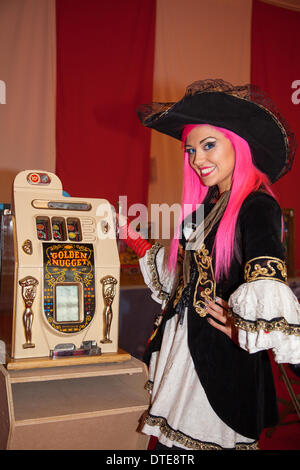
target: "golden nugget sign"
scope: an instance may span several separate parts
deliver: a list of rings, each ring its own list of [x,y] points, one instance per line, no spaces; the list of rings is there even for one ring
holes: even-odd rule
[[[94,281],[94,260],[93,245],[80,243],[81,244],[65,244],[61,243],[57,244],[47,243],[43,243],[44,257],[44,278],[49,287],[53,285],[54,282],[79,282],[88,287],[91,282]]]
[[[67,267],[73,267],[86,266],[88,263],[88,253],[76,251],[71,249],[66,251],[65,249],[59,251],[50,253],[51,263],[52,266]]]
[[[92,244],[78,243],[43,243],[44,270],[44,313],[49,324],[57,330],[63,333],[73,333],[78,332],[85,328],[92,320],[95,310],[95,284],[94,261],[94,253]],[[74,308],[78,304],[78,311],[75,315]],[[62,304],[64,305],[59,312],[57,308]]]

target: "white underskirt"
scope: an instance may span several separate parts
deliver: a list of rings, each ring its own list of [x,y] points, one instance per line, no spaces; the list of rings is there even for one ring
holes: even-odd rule
[[[188,348],[187,337],[187,315],[184,316],[184,323],[180,325],[177,314],[166,323],[164,335],[160,352],[152,354],[148,379],[154,382],[153,386],[150,415],[158,418],[156,426],[145,423],[142,431],[149,435],[156,436],[161,443],[169,447],[175,446],[190,450],[199,443],[199,448],[205,443],[219,446],[225,449],[234,449],[237,443],[243,443],[252,444],[254,440],[242,436],[231,429],[218,417],[210,405],[198,377]]]

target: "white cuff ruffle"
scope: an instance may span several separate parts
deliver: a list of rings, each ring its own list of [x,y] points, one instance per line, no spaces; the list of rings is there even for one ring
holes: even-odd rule
[[[163,306],[169,298],[172,289],[174,278],[167,269],[164,262],[164,247],[157,243],[151,247],[139,261],[141,271],[144,278],[145,284],[149,287],[152,292],[152,298]]]
[[[300,363],[300,306],[296,297],[287,284],[274,280],[259,280],[243,284],[230,296],[229,305],[231,309],[234,323],[239,329],[239,345],[250,353],[254,353],[266,349],[272,349],[276,362],[296,364]]]

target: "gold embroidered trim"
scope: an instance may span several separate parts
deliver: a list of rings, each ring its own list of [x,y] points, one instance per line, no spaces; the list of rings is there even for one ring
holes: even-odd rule
[[[260,450],[258,442],[259,441],[255,441],[251,444],[243,443],[236,444],[235,450]]]
[[[243,319],[232,311],[230,308],[228,312],[228,317],[231,318],[235,326],[245,331],[257,333],[260,329],[268,333],[274,331],[280,331],[287,335],[291,335],[300,336],[300,325],[289,324],[286,319],[282,317],[271,320],[258,319],[254,321],[248,320]]]
[[[287,270],[285,262],[280,259],[274,257],[264,256],[258,257],[250,260],[245,264],[244,273],[244,277],[246,282],[250,282],[263,279],[271,279],[285,283],[287,283]]]
[[[200,441],[192,438],[186,435],[179,431],[174,431],[168,424],[165,418],[159,417],[155,417],[148,414],[144,422],[150,426],[158,426],[163,435],[172,441],[174,441],[184,446],[189,449],[196,450],[224,450],[224,448],[217,444],[206,442]],[[259,442],[255,441],[249,444],[245,443],[237,443],[234,450],[259,450],[258,443]]]
[[[176,289],[175,296],[173,303],[173,307],[174,309],[177,305],[182,295],[182,293],[184,289],[184,281],[182,275],[179,280],[179,283]]]
[[[150,393],[152,392],[153,388],[153,381],[149,380],[145,383],[144,388],[144,389]]]
[[[163,286],[159,280],[159,276],[155,262],[158,251],[159,251],[161,247],[163,246],[156,242],[148,251],[147,256],[147,264],[149,267],[150,272],[152,279],[152,285],[154,289],[158,291],[158,293],[157,297],[162,300],[168,300],[169,298],[169,294],[163,291]]]
[[[205,300],[210,301],[214,299],[216,294],[216,284],[212,264],[212,260],[209,254],[209,252],[206,248],[204,243],[200,249],[193,253],[194,258],[197,265],[199,275],[197,280],[196,287],[194,293],[194,297],[193,304],[197,313],[202,317],[204,317],[208,314],[205,308]],[[198,288],[200,291],[200,300],[198,294]]]

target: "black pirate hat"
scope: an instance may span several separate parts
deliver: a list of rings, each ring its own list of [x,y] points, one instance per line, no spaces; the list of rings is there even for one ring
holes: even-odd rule
[[[175,103],[150,103],[139,106],[137,110],[138,115],[143,125],[180,140],[184,126],[188,124],[209,124],[231,130],[247,141],[251,149],[255,166],[267,175],[272,183],[276,181],[290,170],[296,150],[296,140],[294,134],[281,114],[269,97],[256,86],[252,85],[235,86],[221,79],[197,81],[187,87],[184,97]]]

